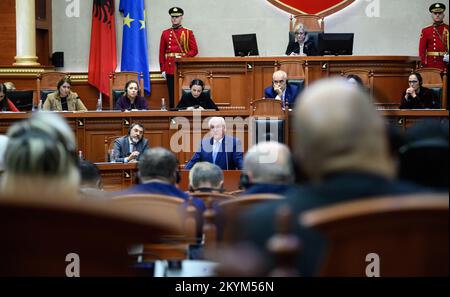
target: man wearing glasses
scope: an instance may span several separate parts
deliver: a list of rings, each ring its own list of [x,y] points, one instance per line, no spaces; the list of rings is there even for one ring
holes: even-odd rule
[[[208,125],[210,129],[210,137],[206,137],[202,139],[199,150],[194,154],[190,161],[186,164],[185,169],[191,169],[197,162],[206,161],[217,165],[223,170],[241,170],[243,165],[243,149],[240,141],[236,138],[231,136],[225,135],[226,127],[225,119],[222,117],[212,117],[209,121]]]
[[[273,77],[272,86],[270,86],[265,89],[264,96],[266,98],[271,98],[282,101],[282,106],[284,109],[287,103],[290,109],[294,106],[295,100],[299,92],[299,87],[293,84],[287,84],[287,73],[281,70],[279,70],[273,73]]]

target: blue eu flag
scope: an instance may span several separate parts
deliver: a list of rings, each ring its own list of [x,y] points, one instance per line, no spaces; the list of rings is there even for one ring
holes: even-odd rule
[[[121,71],[134,71],[143,74],[145,93],[150,94],[149,64],[148,59],[147,40],[145,16],[145,7],[144,0],[120,0],[120,4],[119,11],[123,13],[124,18],[123,31],[122,52],[121,67]]]

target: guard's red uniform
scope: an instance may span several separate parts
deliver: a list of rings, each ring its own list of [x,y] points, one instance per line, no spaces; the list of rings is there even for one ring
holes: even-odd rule
[[[181,27],[176,29],[170,28],[163,31],[161,36],[160,45],[160,50],[159,59],[161,72],[165,71],[166,74],[173,75],[174,73],[174,62],[176,58],[185,57],[195,57],[198,53],[198,48],[193,31],[186,28]]]
[[[431,25],[423,28],[421,33],[419,47],[419,53],[421,61],[423,67],[431,67],[438,68],[443,70],[447,70],[447,63],[443,61],[443,56],[448,53],[449,43],[449,26],[443,23],[437,26]]]

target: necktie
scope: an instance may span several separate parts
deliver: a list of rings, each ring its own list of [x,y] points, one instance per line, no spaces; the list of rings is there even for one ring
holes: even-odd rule
[[[214,143],[212,155],[213,159],[213,163],[215,163],[216,162],[217,154],[219,150],[220,141],[219,143],[219,141],[215,141]]]

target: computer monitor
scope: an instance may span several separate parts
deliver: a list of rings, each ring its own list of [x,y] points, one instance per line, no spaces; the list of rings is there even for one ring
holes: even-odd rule
[[[8,97],[15,106],[21,111],[30,111],[32,110],[33,102],[33,91],[31,90],[15,90],[13,91],[8,91],[7,95]]]
[[[259,55],[257,43],[256,34],[252,33],[254,34],[246,34],[232,35],[235,56],[257,56]]]
[[[319,53],[321,55],[352,55],[353,45],[354,33],[321,33],[318,35]]]

